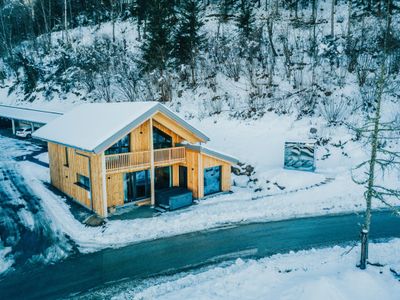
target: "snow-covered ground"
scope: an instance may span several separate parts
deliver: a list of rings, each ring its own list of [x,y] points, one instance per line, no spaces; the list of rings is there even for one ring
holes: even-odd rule
[[[21,266],[27,263],[48,263],[56,261],[69,255],[73,249],[71,241],[66,237],[63,231],[57,230],[56,219],[49,218],[48,214],[44,212],[42,200],[30,190],[25,181],[19,174],[19,162],[14,160],[15,157],[26,155],[41,149],[34,144],[17,139],[11,139],[0,135],[0,274]],[[48,155],[39,155],[44,158]]]
[[[352,300],[357,299],[374,300],[379,299],[392,300],[399,299],[400,291],[400,278],[396,278],[394,272],[400,273],[400,240],[396,239],[385,243],[370,245],[370,262],[382,265],[378,267],[370,266],[364,272],[356,267],[359,257],[359,244],[356,248],[346,247],[338,247],[278,254],[271,257],[255,260],[246,260],[238,259],[231,263],[226,263],[188,273],[179,274],[169,277],[158,278],[146,281],[137,286],[132,283],[117,284],[110,288],[96,293],[100,298],[121,299],[239,299],[274,299],[319,300],[323,299],[332,300]]]
[[[272,113],[256,121],[244,121],[230,120],[221,116],[217,119],[210,118],[192,122],[211,136],[212,147],[237,156],[242,162],[253,165],[255,173],[251,176],[234,176],[233,193],[214,197],[204,200],[189,208],[173,212],[169,212],[153,218],[108,221],[103,227],[95,228],[86,227],[74,219],[64,199],[51,192],[43,183],[49,182],[49,172],[47,168],[26,161],[19,163],[19,169],[32,191],[42,199],[44,209],[54,222],[58,229],[70,236],[79,246],[81,251],[94,251],[106,247],[119,247],[129,243],[207,229],[233,223],[278,220],[304,216],[311,216],[362,210],[364,206],[363,189],[351,181],[350,169],[366,157],[362,145],[349,141],[350,137],[344,128],[329,129],[305,119],[297,121],[290,117],[278,117]],[[284,140],[307,139],[310,126],[316,126],[324,137],[332,139],[329,145],[317,149],[317,173],[290,171],[282,169]],[[337,148],[331,144],[345,144]],[[47,161],[43,154],[40,160]],[[380,203],[374,203],[374,207],[379,207]],[[321,160],[328,154],[328,159]],[[13,144],[13,139],[8,140]]]

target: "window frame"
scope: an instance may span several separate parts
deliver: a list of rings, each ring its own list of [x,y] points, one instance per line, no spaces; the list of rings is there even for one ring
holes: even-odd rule
[[[88,191],[90,191],[91,187],[91,183],[90,178],[79,173],[76,173],[76,180],[75,184],[84,189]],[[83,179],[82,181],[80,180]]]

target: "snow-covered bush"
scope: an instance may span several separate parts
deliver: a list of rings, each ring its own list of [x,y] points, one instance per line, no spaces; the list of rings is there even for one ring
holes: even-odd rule
[[[323,100],[319,105],[319,109],[320,113],[324,118],[329,125],[340,125],[344,121],[345,121],[352,110],[350,105],[351,101],[347,98],[341,97],[337,99],[331,97]]]

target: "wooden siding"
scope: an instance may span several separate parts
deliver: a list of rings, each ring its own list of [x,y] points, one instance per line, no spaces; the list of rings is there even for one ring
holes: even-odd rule
[[[68,166],[65,165],[65,146],[52,143],[48,143],[48,147],[50,170],[51,184],[61,191],[70,196],[87,208],[94,211],[103,217],[105,214],[103,207],[102,167],[101,156],[82,151],[75,151],[75,149],[67,148],[68,154]],[[91,193],[82,187],[77,185],[77,174],[81,174],[90,178],[91,186]]]
[[[147,120],[139,126],[132,130],[130,134],[131,134],[130,139],[130,150],[131,152],[142,151],[146,151],[150,150],[150,143],[149,134],[150,124],[149,120]]]
[[[172,186],[176,187],[179,186],[179,164],[174,164],[172,167]]]
[[[119,206],[124,204],[124,195],[123,180],[123,176],[122,172],[117,174],[111,174],[107,175],[107,205],[108,207],[115,206]]]
[[[188,189],[192,191],[194,197],[196,198],[200,198],[203,196],[199,193],[198,189],[199,179],[198,172],[199,174],[199,163],[198,165],[199,159],[199,152],[187,149],[186,154],[187,177],[187,183]]]

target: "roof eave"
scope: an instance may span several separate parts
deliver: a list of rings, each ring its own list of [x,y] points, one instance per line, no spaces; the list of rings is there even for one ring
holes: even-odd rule
[[[231,162],[229,163],[235,164],[239,163],[239,160],[236,158],[232,156],[216,151],[203,147],[199,145],[183,144],[179,144],[184,147],[191,150],[198,151],[199,153],[203,153],[203,154],[218,158],[224,161]]]
[[[36,136],[33,132],[32,136],[33,138],[49,143],[57,144],[63,146],[71,148],[82,151],[90,153],[93,153],[98,154],[93,151],[95,150],[91,150],[80,147],[75,146],[64,143],[57,141],[40,137],[41,136]]]

